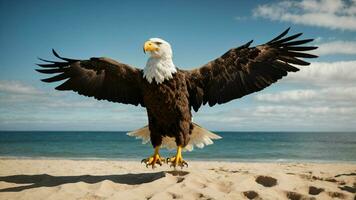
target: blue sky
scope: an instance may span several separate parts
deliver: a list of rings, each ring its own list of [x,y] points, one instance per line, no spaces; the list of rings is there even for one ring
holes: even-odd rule
[[[186,69],[198,67],[219,56],[229,49],[253,39],[257,45],[267,41],[288,27],[292,27],[291,33],[304,32],[303,38],[316,38],[314,44],[321,47],[316,52],[321,57],[312,61],[312,65],[260,92],[226,104],[213,107],[205,107],[194,115],[194,121],[209,129],[216,130],[267,131],[355,131],[356,103],[356,88],[354,84],[356,77],[356,1],[328,0],[281,1],[107,1],[9,1],[0,0],[0,130],[129,130],[141,127],[147,123],[145,108],[99,101],[68,92],[59,92],[54,90],[54,84],[46,84],[39,81],[43,76],[34,71],[37,57],[52,58],[51,48],[55,48],[60,54],[68,57],[85,59],[96,56],[106,56],[142,68],[148,57],[142,53],[142,45],[150,37],[160,37],[170,42],[173,48],[174,62],[178,67]]]

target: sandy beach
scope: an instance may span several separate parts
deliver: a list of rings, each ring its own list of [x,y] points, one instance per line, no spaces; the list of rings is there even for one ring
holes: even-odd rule
[[[189,168],[175,171],[167,165],[153,169],[147,168],[138,161],[113,161],[107,160],[103,161],[93,160],[39,160],[17,159],[0,159],[0,199],[70,199],[87,200],[116,199],[148,199],[152,200],[173,199],[289,199],[297,200],[302,199],[355,199],[356,181],[356,164],[318,163],[254,163],[189,161]]]

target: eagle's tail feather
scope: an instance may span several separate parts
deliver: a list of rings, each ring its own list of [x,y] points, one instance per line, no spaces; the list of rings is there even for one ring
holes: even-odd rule
[[[147,125],[141,128],[127,133],[128,136],[131,136],[136,138],[137,139],[142,139],[142,144],[146,144],[147,143],[150,141],[150,132],[148,127]]]
[[[195,146],[199,148],[203,148],[205,145],[209,145],[213,144],[213,139],[221,139],[222,137],[216,134],[211,132],[195,123],[193,123],[193,128],[188,145],[186,145],[185,149],[189,151],[192,151],[194,147]]]
[[[184,150],[191,151],[195,148],[193,147],[195,146],[199,148],[203,148],[206,145],[214,144],[212,140],[221,138],[220,136],[213,133],[194,123],[193,124],[193,129],[191,134],[189,143],[185,146]],[[135,137],[138,139],[142,139],[142,143],[145,144],[149,142],[150,140],[150,132],[148,126],[145,126],[141,128],[131,132],[127,133],[127,135]],[[174,149],[177,147],[175,142],[175,138],[169,137],[163,137],[162,143],[161,147],[164,148],[170,149]]]

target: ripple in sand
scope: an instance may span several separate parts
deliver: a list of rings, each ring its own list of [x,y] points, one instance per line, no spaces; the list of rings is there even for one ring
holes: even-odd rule
[[[168,193],[171,195],[172,199],[179,199],[183,198],[183,195],[179,194],[172,193]]]
[[[106,198],[102,197],[98,196],[99,195],[91,194],[88,193],[84,196],[77,199],[80,200],[103,200]]]
[[[342,193],[338,192],[328,192],[329,196],[333,198],[345,199],[346,197],[347,196]]]
[[[257,192],[253,191],[247,191],[243,192],[244,196],[248,198],[249,199],[254,199],[258,197],[259,196]]]
[[[259,176],[254,180],[258,183],[264,186],[265,187],[271,187],[276,185],[277,183],[277,179],[273,178],[274,177],[264,176]]]
[[[293,200],[315,200],[315,198],[313,197],[309,197],[296,192],[293,192],[289,191],[285,193],[287,194],[286,195],[288,199]]]
[[[324,191],[324,189],[323,188],[319,188],[312,186],[310,186],[309,189],[309,194],[313,195],[317,195]]]
[[[174,176],[185,176],[190,173],[186,171],[172,170],[174,171],[167,171],[165,172]]]
[[[177,182],[175,183],[180,183],[184,181],[186,179],[182,177],[177,177]]]
[[[352,193],[356,193],[356,187],[344,186],[339,186],[339,189]]]
[[[205,195],[201,193],[197,193],[196,196],[196,200],[215,200],[213,198],[206,196]]]

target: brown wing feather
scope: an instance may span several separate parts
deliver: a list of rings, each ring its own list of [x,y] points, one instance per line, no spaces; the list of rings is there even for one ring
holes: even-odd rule
[[[95,98],[99,100],[106,100],[114,102],[137,105],[140,104],[144,107],[141,89],[142,77],[142,70],[128,66],[128,65],[120,63],[108,58],[92,58],[89,60],[77,60],[60,57],[53,49],[53,55],[67,62],[58,62],[41,59],[39,59],[48,63],[46,64],[37,64],[44,69],[35,69],[39,72],[46,74],[56,74],[55,76],[41,80],[47,82],[55,82],[65,80],[67,81],[56,87],[57,90],[73,90],[79,94]]]
[[[201,105],[207,103],[211,106],[228,102],[234,99],[239,98],[251,93],[262,90],[283,77],[289,72],[295,72],[299,70],[297,67],[290,65],[309,65],[309,63],[298,58],[316,58],[317,56],[310,54],[304,52],[318,48],[313,46],[299,46],[313,41],[312,39],[302,40],[294,40],[303,34],[300,33],[286,37],[289,28],[278,36],[265,44],[250,48],[251,41],[239,47],[230,50],[220,57],[197,69],[186,71],[187,77],[189,81],[190,103],[194,110],[197,111]]]

